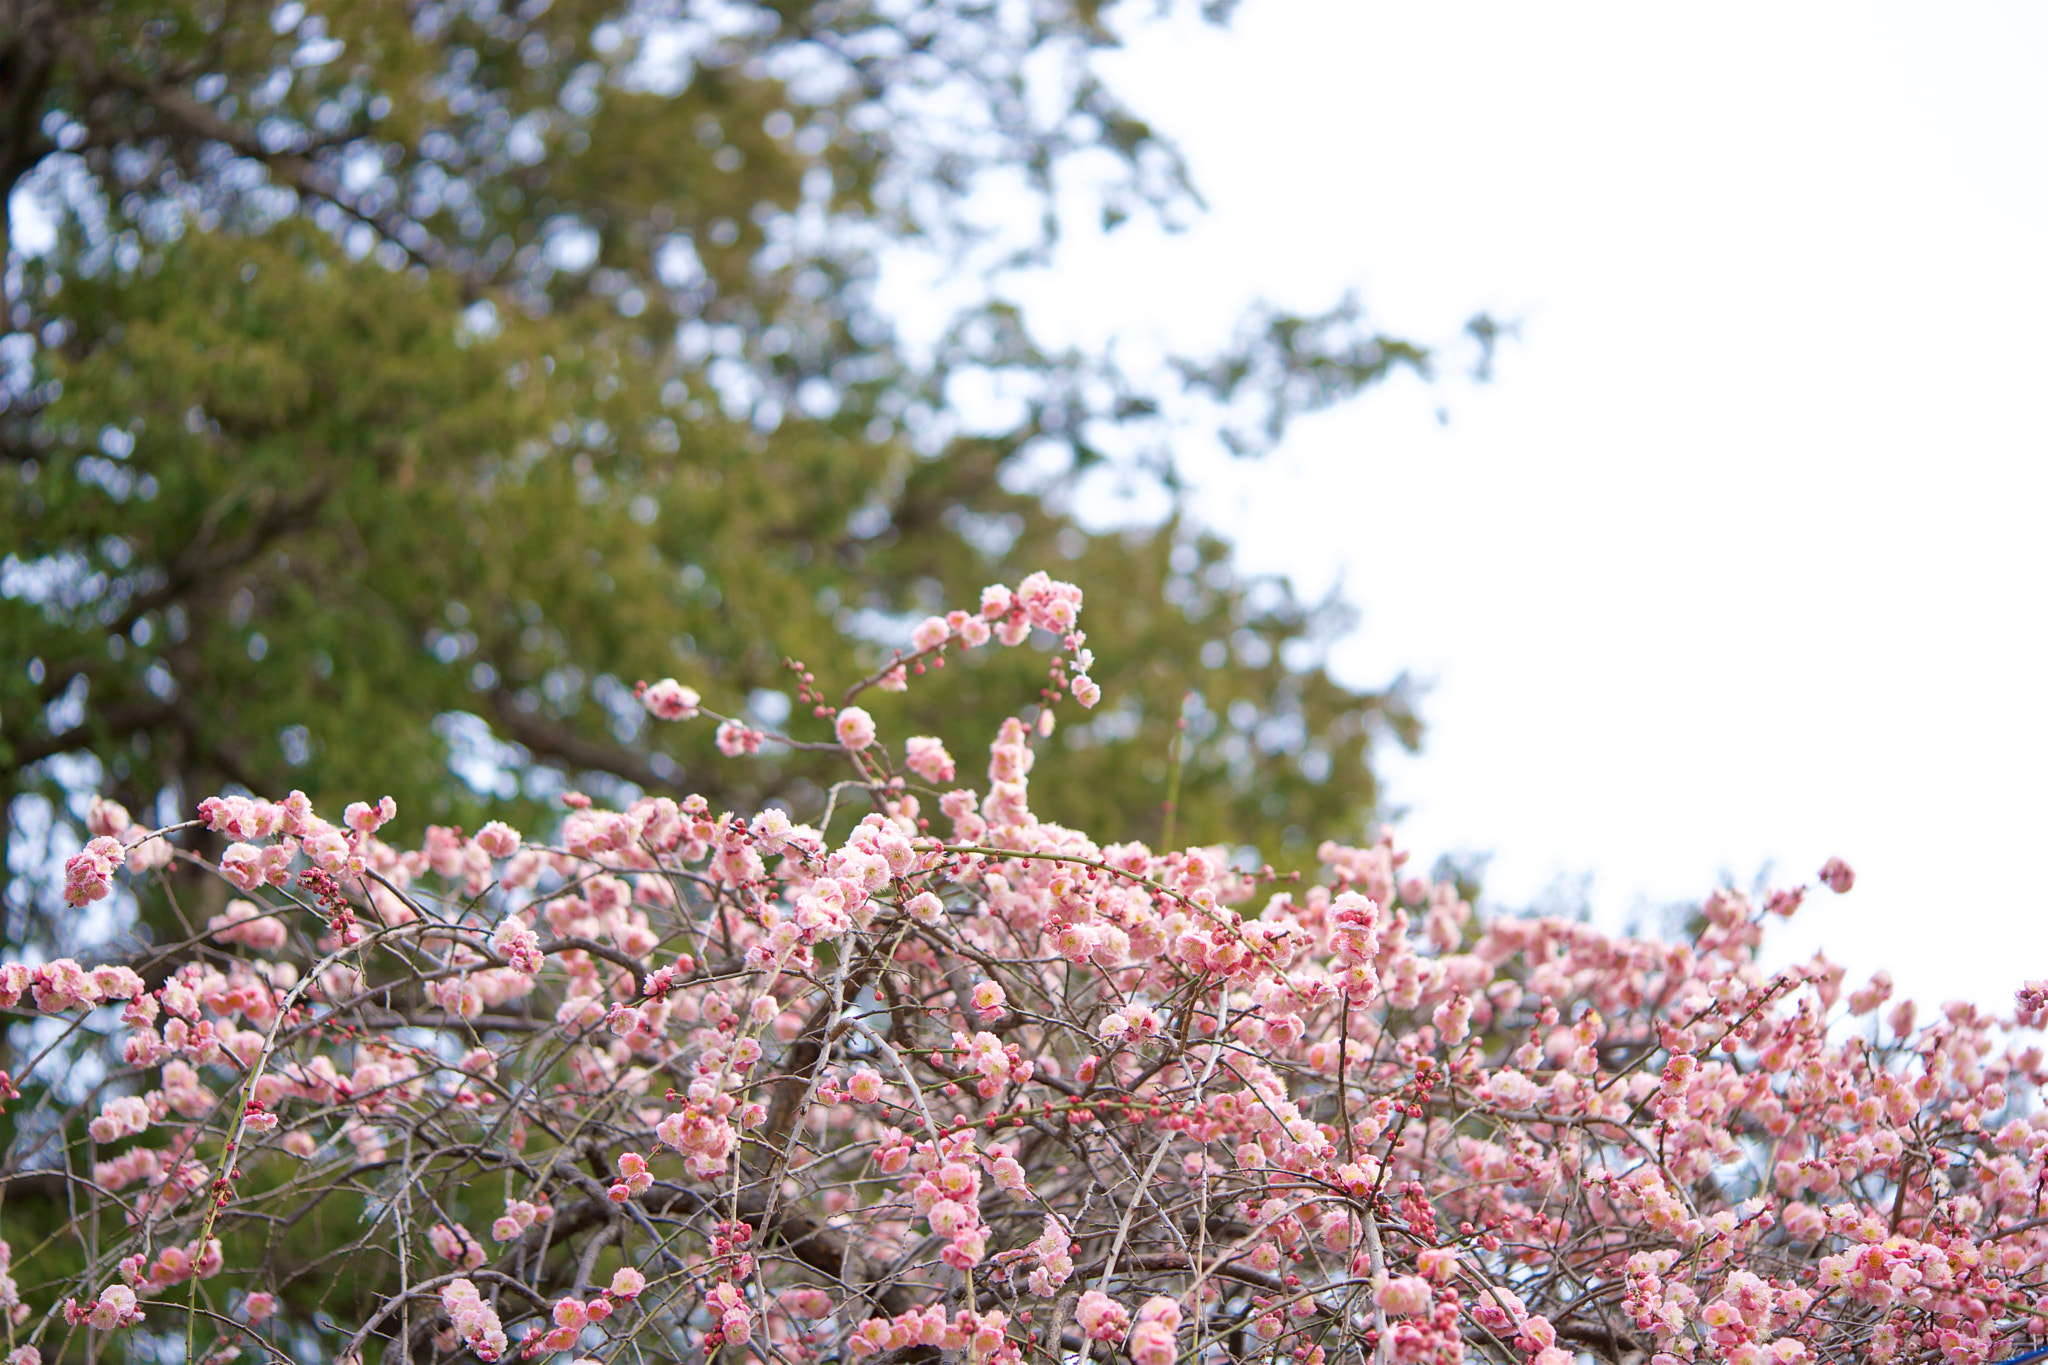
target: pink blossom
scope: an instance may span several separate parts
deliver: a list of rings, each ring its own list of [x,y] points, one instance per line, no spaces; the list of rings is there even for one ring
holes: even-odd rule
[[[1375,1291],[1374,1301],[1382,1309],[1390,1313],[1412,1316],[1428,1313],[1433,1303],[1433,1293],[1430,1283],[1420,1276],[1400,1276],[1388,1280]]]
[[[721,753],[728,757],[736,757],[759,752],[766,738],[764,733],[733,720],[727,720],[720,724],[714,734],[714,743]]]
[[[148,988],[142,977],[132,969],[124,965],[110,964],[93,968],[90,973],[93,986],[103,1000],[132,1000],[143,996]]]
[[[977,1016],[984,1021],[991,1021],[1000,1017],[1006,1012],[1006,994],[999,982],[985,980],[976,984],[971,993],[971,1005]]]
[[[1094,1341],[1118,1341],[1125,1336],[1129,1327],[1129,1313],[1123,1306],[1096,1289],[1082,1293],[1075,1310],[1075,1320]]]
[[[140,1097],[129,1096],[108,1100],[101,1113],[88,1127],[95,1142],[110,1143],[123,1137],[142,1133],[149,1127],[151,1118],[148,1103]]]
[[[872,746],[876,736],[875,724],[870,714],[863,708],[852,706],[840,709],[835,721],[835,733],[841,746],[851,751],[860,751]]]
[[[1852,889],[1855,879],[1854,871],[1848,864],[1838,857],[1830,857],[1823,866],[1819,874],[1820,879],[1836,894],[1845,894]]]
[[[65,863],[65,898],[72,906],[82,906],[111,894],[111,878],[114,871],[126,859],[121,845],[111,837],[101,836],[91,840],[82,851]]]
[[[36,1007],[47,1014],[98,1004],[101,998],[98,986],[91,975],[70,958],[61,958],[35,968],[29,975]]]
[[[629,1196],[643,1193],[652,1186],[654,1177],[650,1172],[646,1158],[637,1152],[626,1152],[617,1157],[616,1166],[620,1179],[615,1189],[623,1188]]]
[[[73,1325],[83,1324],[97,1330],[108,1331],[142,1322],[144,1315],[138,1304],[136,1292],[128,1286],[116,1284],[103,1289],[96,1302],[82,1306],[74,1299],[66,1299],[64,1306],[65,1319]]]
[[[252,892],[262,888],[268,881],[263,850],[250,844],[238,842],[230,845],[221,856],[219,867],[222,875],[241,891]]]
[[[1458,1252],[1453,1248],[1426,1248],[1417,1253],[1417,1264],[1423,1278],[1437,1284],[1449,1283],[1456,1274],[1458,1263]]]
[[[452,1320],[456,1334],[480,1360],[491,1362],[501,1359],[508,1343],[497,1315],[485,1304],[473,1283],[464,1277],[442,1287],[441,1294],[444,1307]]]
[[[94,795],[89,799],[86,822],[89,833],[94,836],[109,836],[117,839],[131,827],[132,821],[129,812],[119,803]]]
[[[288,817],[303,808],[303,794],[293,793],[301,804],[295,807],[290,803],[283,807],[268,801],[238,796],[213,797],[200,802],[199,813],[208,823],[210,829],[239,842],[272,837],[285,827]]]
[[[1534,1081],[1516,1070],[1506,1069],[1495,1074],[1491,1082],[1492,1095],[1496,1103],[1508,1109],[1528,1109],[1534,1105],[1541,1093],[1541,1087]]]
[[[927,616],[913,628],[911,638],[912,648],[915,652],[922,653],[937,647],[947,639],[951,632],[947,619],[937,616]]]
[[[288,930],[281,920],[250,901],[238,898],[229,901],[223,914],[211,917],[207,928],[214,938],[225,943],[239,943],[261,952],[276,952],[285,946],[289,938]]]
[[[938,738],[927,736],[913,736],[905,741],[906,766],[917,775],[934,784],[953,781],[956,772],[954,761]]]
[[[350,829],[362,834],[371,834],[395,817],[396,805],[393,798],[386,794],[375,807],[363,802],[350,803],[344,810],[344,824]]]
[[[316,867],[336,877],[360,877],[367,865],[355,843],[339,829],[321,822],[308,828],[302,840],[302,848],[309,861]]]
[[[1136,1365],[1172,1365],[1177,1358],[1174,1329],[1159,1321],[1139,1322],[1132,1330],[1128,1345],[1129,1352]]]
[[[701,699],[697,691],[681,684],[673,678],[665,678],[646,688],[642,696],[643,705],[650,714],[660,719],[675,721],[691,719],[697,715]]]
[[[514,969],[530,976],[537,975],[545,965],[539,937],[530,924],[518,915],[509,915],[492,931],[490,947]]]
[[[485,824],[475,835],[475,842],[487,855],[495,859],[511,858],[519,852],[521,838],[518,831],[502,821],[493,820]]]
[[[415,1283],[496,1268],[510,1278],[451,1279],[411,1320],[445,1358],[515,1355],[491,1300],[516,1305],[522,1359],[578,1350],[579,1335],[653,1293],[643,1270],[669,1255],[644,1218],[674,1226],[676,1327],[693,1348],[781,1356],[933,1353],[977,1365],[1022,1365],[1055,1300],[1132,1365],[1173,1365],[1202,1347],[1219,1310],[1304,1365],[1381,1355],[1385,1365],[1439,1365],[1487,1332],[1519,1362],[1566,1365],[1572,1315],[1598,1302],[1651,1364],[1806,1365],[1863,1346],[1874,1362],[1996,1363],[2048,1329],[2039,1276],[2048,1230],[2032,1227],[2048,1144],[2031,1099],[2048,1075],[2048,982],[2027,981],[2010,1011],[1953,1001],[1924,1022],[1882,973],[1857,990],[1823,957],[1788,967],[1769,939],[1798,896],[1714,891],[1683,937],[1661,942],[1555,916],[1490,914],[1382,829],[1358,844],[1310,841],[1319,872],[1250,871],[1225,848],[1105,844],[1034,806],[1033,772],[1075,762],[1045,703],[999,726],[982,790],[947,790],[957,767],[936,735],[906,741],[900,773],[869,763],[857,815],[845,787],[812,829],[779,808],[727,810],[701,797],[565,798],[566,817],[525,844],[509,825],[428,829],[413,848],[378,841],[391,811],[359,803],[331,825],[305,799],[211,798],[200,810],[232,850],[219,880],[261,887],[204,923],[212,943],[154,987],[123,965],[0,963],[0,1007],[73,1012],[71,1038],[33,1073],[37,1096],[73,1058],[97,1063],[99,1109],[48,1113],[51,1143],[81,1175],[76,1195],[102,1228],[106,1294],[65,1305],[74,1325],[121,1326],[151,1293],[228,1269],[202,1224],[246,1240],[256,1218],[325,1227],[329,1190],[379,1191],[430,1172],[426,1203],[487,1225],[504,1255],[428,1212]],[[933,687],[941,650],[998,639],[1052,648],[1017,707],[1094,689],[1076,588],[1040,574],[917,627]],[[890,1282],[890,1316],[816,1326],[858,1306],[823,1287],[791,1232],[809,1221],[874,1272],[923,1258],[925,1270]],[[149,834],[101,799],[67,888],[88,904]],[[1157,1216],[1202,1207],[1238,1228],[1186,1263]],[[755,1143],[778,1176],[779,1233],[732,1200]],[[256,1323],[277,1309],[253,1265],[212,1296]],[[1368,1283],[1386,1330],[1368,1347],[1367,1322],[1324,1291]],[[555,1192],[601,1191],[599,1212],[541,1230]],[[1525,1273],[1528,1248],[1581,1248],[1567,1276]],[[853,707],[833,718],[845,748],[875,744],[873,718]],[[0,1243],[0,1320],[24,1312]],[[1768,1154],[1760,1179],[1727,1187],[1713,1173]],[[728,720],[713,741],[737,757],[757,732]],[[668,679],[641,700],[680,713],[686,689]],[[1094,1279],[1127,1220],[1120,1281]],[[999,1298],[947,1296],[958,1269]],[[1030,1302],[1037,1321],[1012,1325],[997,1300]],[[830,686],[791,664],[812,709]],[[358,1247],[388,1269],[400,1251],[373,1237]],[[538,1249],[578,1276],[546,1284]],[[1368,1203],[1393,1241],[1369,1250]],[[377,952],[347,952],[378,928],[393,931]],[[29,1084],[0,1072],[0,1105]],[[1026,1211],[1044,1231],[1016,1246]],[[1139,1285],[1135,1314],[1109,1295]]]
[[[444,1259],[465,1269],[477,1269],[483,1265],[486,1255],[480,1243],[465,1230],[451,1227],[444,1223],[437,1223],[429,1230],[428,1239],[430,1247]]]
[[[492,1223],[492,1236],[494,1241],[503,1242],[514,1240],[520,1236],[539,1219],[540,1211],[533,1202],[525,1200],[507,1200],[503,1214]]]

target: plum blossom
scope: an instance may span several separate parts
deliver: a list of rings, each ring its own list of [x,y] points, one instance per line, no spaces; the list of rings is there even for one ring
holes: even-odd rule
[[[27,973],[28,981],[37,1008],[45,1013],[57,1013],[84,1006],[97,1005],[103,996],[92,975],[70,958],[60,958],[37,967]]]
[[[851,751],[860,751],[872,746],[876,736],[876,728],[872,716],[864,709],[857,706],[841,708],[835,720],[835,733],[841,746]]]
[[[1028,1250],[1039,1262],[1028,1274],[1027,1284],[1031,1293],[1040,1297],[1051,1297],[1072,1274],[1074,1265],[1070,1252],[1072,1244],[1068,1231],[1056,1217],[1046,1215],[1041,1236],[1029,1245]]]
[[[66,1299],[64,1306],[65,1320],[74,1325],[83,1324],[96,1330],[109,1331],[141,1322],[144,1318],[134,1290],[125,1284],[109,1285],[92,1304],[81,1305],[74,1299]]]
[[[648,713],[659,719],[677,721],[692,719],[698,714],[701,698],[696,690],[681,684],[675,678],[665,678],[645,688],[641,700]]]
[[[953,781],[955,774],[954,761],[939,738],[927,736],[913,736],[905,741],[906,766],[914,773],[931,783],[938,784]]]
[[[135,1096],[125,1096],[108,1101],[99,1115],[89,1125],[91,1135],[96,1142],[111,1143],[123,1137],[142,1133],[149,1127],[151,1120],[150,1107],[145,1099]]]
[[[222,854],[219,865],[222,875],[232,884],[244,892],[254,892],[267,885],[284,885],[288,879],[290,864],[296,849],[288,842],[260,847],[240,842],[231,844]],[[314,854],[314,840],[309,840],[305,846],[310,857]]]
[[[1099,1341],[1120,1341],[1129,1329],[1130,1317],[1127,1309],[1100,1291],[1090,1290],[1082,1294],[1075,1310],[1075,1319],[1091,1339]]]
[[[465,1269],[472,1270],[480,1268],[486,1260],[486,1254],[480,1242],[463,1229],[452,1227],[445,1223],[437,1223],[429,1231],[428,1238],[430,1247],[444,1259]]]
[[[521,839],[518,831],[502,821],[494,820],[485,824],[475,835],[475,844],[489,856],[495,859],[511,858],[519,852]]]
[[[985,980],[976,984],[971,993],[971,1005],[977,1016],[985,1022],[997,1019],[1006,1012],[1006,994],[1000,982]]]
[[[226,943],[239,943],[261,952],[275,952],[283,948],[289,940],[289,932],[281,919],[248,900],[237,898],[229,901],[223,914],[211,917],[208,922],[208,930],[216,940]]]
[[[1389,1279],[1375,1290],[1374,1300],[1377,1306],[1389,1313],[1412,1316],[1427,1313],[1433,1304],[1433,1292],[1429,1281],[1419,1276],[1401,1276]]]
[[[372,834],[395,817],[397,808],[393,798],[386,794],[375,807],[363,802],[350,803],[344,810],[343,822],[350,829],[360,834]]]
[[[474,1283],[466,1278],[459,1278],[442,1287],[441,1294],[443,1305],[452,1320],[456,1335],[481,1361],[492,1362],[502,1359],[508,1343],[497,1315],[483,1300]]]
[[[84,848],[65,863],[65,900],[73,906],[83,906],[110,895],[112,890],[111,879],[114,872],[125,860],[125,853],[118,841],[112,837],[102,836],[90,840]]]
[[[714,742],[719,751],[727,757],[735,757],[758,753],[767,737],[763,732],[732,720],[726,720],[719,725],[714,734]]]
[[[406,1170],[435,1172],[402,1252],[442,1296],[412,1316],[447,1355],[573,1354],[590,1326],[626,1318],[606,1353],[627,1349],[654,1276],[692,1350],[1023,1364],[1058,1301],[1083,1333],[1138,1365],[1175,1365],[1208,1338],[1218,1308],[1302,1365],[1380,1354],[1388,1365],[1442,1365],[1484,1330],[1524,1363],[1568,1365],[1577,1308],[1594,1301],[1650,1364],[1801,1365],[1853,1355],[1994,1365],[2048,1330],[2033,1209],[2048,1182],[2048,1132],[2032,1099],[2047,1079],[2048,982],[2028,981],[2005,1010],[1958,1002],[1920,1011],[1881,972],[1856,989],[1825,958],[1774,970],[1767,937],[1801,895],[1714,891],[1682,939],[1637,938],[1557,916],[1489,914],[1380,830],[1365,844],[1314,844],[1319,873],[1251,869],[1228,848],[1104,844],[1034,808],[1033,772],[1073,761],[1044,704],[1002,724],[974,789],[936,735],[906,741],[900,780],[878,760],[846,839],[843,801],[801,826],[781,808],[725,810],[700,797],[567,798],[555,828],[429,829],[414,848],[379,841],[394,811],[360,802],[331,824],[304,798],[213,797],[200,812],[230,850],[219,880],[241,888],[166,979],[93,956],[0,964],[0,1008],[72,1014],[40,1026],[75,1039],[30,1077],[0,1074],[0,1105],[89,1049],[126,1062],[87,1110],[48,1119],[107,1238],[105,1290],[65,1308],[79,1327],[132,1324],[153,1293],[224,1269],[219,1244],[181,1241],[210,1220],[246,1238],[257,1192],[290,1215],[320,1215],[324,1189],[392,1190]],[[1077,590],[1036,575],[916,628],[926,670],[890,668],[890,688],[942,683],[931,654],[1000,641],[1056,647],[1034,686],[1094,700]],[[890,1314],[866,1319],[796,1250],[805,1221],[872,1271],[913,1251],[928,1269],[888,1286]],[[66,889],[79,905],[105,897],[146,836],[117,804],[96,799]],[[1030,1326],[946,1292],[955,1270],[1034,1305]],[[1205,1206],[1219,1222],[1192,1264],[1155,1215]],[[275,1316],[254,1265],[216,1292],[250,1324]],[[650,715],[695,713],[697,696],[671,679],[641,692]],[[873,717],[853,706],[832,716],[846,750],[876,745]],[[1342,1297],[1365,1285],[1386,1328],[1376,1348]],[[772,1230],[744,1182],[777,1167]],[[727,720],[713,743],[743,756],[758,733]],[[0,1245],[0,1320],[23,1312]],[[1119,1279],[1094,1280],[1130,1213]],[[673,1262],[645,1219],[689,1229]],[[1716,1172],[1769,1159],[1732,1193]],[[807,707],[825,707],[816,678],[796,664]],[[1833,860],[1818,880],[1846,891],[1853,874]],[[1527,1271],[1528,1247],[1557,1259],[1559,1273]],[[544,1201],[559,1190],[580,1212],[558,1221]]]
[[[1174,1365],[1177,1355],[1175,1339],[1183,1317],[1178,1300],[1166,1295],[1155,1295],[1140,1306],[1128,1343],[1128,1350],[1135,1365]]]

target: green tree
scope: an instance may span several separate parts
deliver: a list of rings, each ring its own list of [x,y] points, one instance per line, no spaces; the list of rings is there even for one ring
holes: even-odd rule
[[[836,772],[803,756],[766,757],[744,782],[708,768],[710,726],[644,728],[631,685],[672,673],[720,708],[807,731],[783,659],[881,658],[918,616],[1041,566],[1088,587],[1103,708],[1063,737],[1078,752],[1036,804],[1056,818],[1158,839],[1178,721],[1188,719],[1177,839],[1252,842],[1277,863],[1305,857],[1301,831],[1355,829],[1374,805],[1372,745],[1420,733],[1405,684],[1357,691],[1329,677],[1317,652],[1348,618],[1232,568],[1225,544],[1177,520],[1125,531],[1090,531],[1066,509],[1075,479],[1120,449],[1139,477],[1174,478],[1160,450],[1176,398],[1131,384],[1101,357],[1042,352],[992,287],[929,358],[908,355],[872,296],[879,252],[910,240],[962,260],[1043,252],[1057,226],[1049,206],[1069,166],[1093,166],[1105,221],[1192,209],[1179,158],[1095,79],[1090,58],[1116,40],[1102,3],[855,0],[0,0],[0,197],[8,206],[0,413],[0,799],[6,802],[8,942],[63,942],[47,871],[76,838],[86,791],[111,792],[146,819],[172,819],[224,784],[333,802],[395,794],[405,821],[475,822],[487,808],[532,821],[567,786],[695,790],[742,808],[779,796],[804,813]],[[1184,363],[1186,387],[1223,406],[1231,441],[1255,451],[1294,413],[1334,401],[1428,354],[1371,331],[1348,305],[1320,319],[1258,318],[1234,353]],[[942,705],[990,730],[1039,685],[1030,659],[1006,656],[949,682]],[[967,373],[997,374],[1026,395],[1021,418],[995,432],[972,429],[949,400]],[[976,190],[1002,176],[1025,185],[1045,216],[1023,236],[977,221]],[[880,703],[896,734],[924,725],[917,693]],[[27,205],[55,241],[23,249]],[[162,940],[179,927],[152,909],[139,932]]]

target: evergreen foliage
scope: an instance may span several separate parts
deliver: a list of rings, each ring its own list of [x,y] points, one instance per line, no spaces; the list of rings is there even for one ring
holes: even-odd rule
[[[1196,205],[1177,155],[1100,84],[1090,59],[1115,41],[1104,4],[791,0],[769,3],[443,0],[5,0],[0,49],[0,188],[9,200],[0,407],[0,800],[7,801],[7,941],[57,951],[78,946],[48,871],[77,844],[89,790],[168,821],[209,791],[305,789],[321,805],[396,795],[405,825],[533,818],[569,786],[616,798],[693,790],[748,810],[775,796],[814,816],[820,775],[800,756],[748,769],[744,791],[711,765],[708,727],[646,734],[633,683],[672,674],[725,706],[781,723],[797,690],[783,659],[841,658],[847,636],[876,664],[933,605],[1040,563],[1117,591],[1094,636],[1106,699],[1039,800],[1049,818],[1156,839],[1181,717],[1189,720],[1177,838],[1252,843],[1276,863],[1305,863],[1304,830],[1358,832],[1374,803],[1372,744],[1420,734],[1406,685],[1358,691],[1328,676],[1319,650],[1348,617],[1234,569],[1225,543],[1179,521],[1104,533],[1071,514],[1073,480],[1118,452],[1135,478],[1174,479],[1163,446],[1176,396],[1143,390],[1101,357],[1045,353],[992,286],[931,355],[912,355],[873,300],[880,252],[913,241],[965,263],[1029,258],[1050,246],[1055,190],[1085,180],[1108,222],[1143,213],[1183,219]],[[1255,452],[1295,413],[1330,403],[1427,354],[1369,331],[1349,305],[1321,318],[1262,317],[1230,355],[1185,361],[1186,384],[1220,404],[1229,440]],[[1034,661],[1008,656],[944,689],[946,719],[990,730]],[[1025,398],[1017,421],[980,431],[949,401],[968,372],[996,375]],[[978,220],[977,194],[1007,183],[1041,218],[1023,232]],[[915,694],[876,704],[890,734],[939,729]],[[57,224],[53,246],[24,251],[21,208]]]

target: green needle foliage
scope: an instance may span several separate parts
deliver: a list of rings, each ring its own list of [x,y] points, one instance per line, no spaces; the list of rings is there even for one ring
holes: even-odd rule
[[[149,822],[176,819],[223,786],[334,803],[396,795],[404,822],[479,823],[487,809],[537,830],[564,789],[694,791],[743,809],[777,797],[811,818],[838,769],[807,754],[711,768],[709,722],[652,728],[632,698],[635,680],[678,676],[717,709],[822,740],[829,726],[799,710],[785,659],[840,659],[848,636],[880,663],[916,618],[1042,566],[1085,587],[1103,706],[1060,740],[1080,751],[1033,803],[1055,819],[1157,839],[1176,722],[1189,722],[1176,839],[1248,846],[1283,866],[1306,860],[1301,830],[1358,830],[1373,807],[1372,745],[1419,738],[1407,688],[1349,689],[1317,662],[1346,615],[1234,570],[1225,543],[1176,521],[1105,533],[1070,514],[1075,480],[1108,462],[1174,487],[1164,443],[1196,394],[1236,448],[1262,450],[1291,415],[1339,400],[1426,353],[1368,330],[1355,309],[1257,320],[1230,355],[1182,361],[1176,392],[1152,392],[1097,356],[1043,352],[991,285],[930,354],[911,354],[874,300],[880,253],[911,243],[969,266],[1035,259],[1051,244],[1053,193],[1085,172],[1105,220],[1185,217],[1194,202],[1176,155],[1095,79],[1091,58],[1114,42],[1102,3],[862,0],[4,0],[0,25],[0,187],[8,201],[0,408],[0,799],[6,803],[6,948],[67,949],[106,929],[59,914],[49,872],[78,841],[86,793],[108,792]],[[941,703],[956,734],[987,730],[1035,696],[1044,657],[1023,650],[875,706],[892,734],[918,730]],[[994,432],[948,402],[968,374],[998,377],[1023,402]],[[132,933],[159,943],[181,937],[208,906],[146,907]],[[1025,223],[983,221],[982,202],[1033,205]]]

